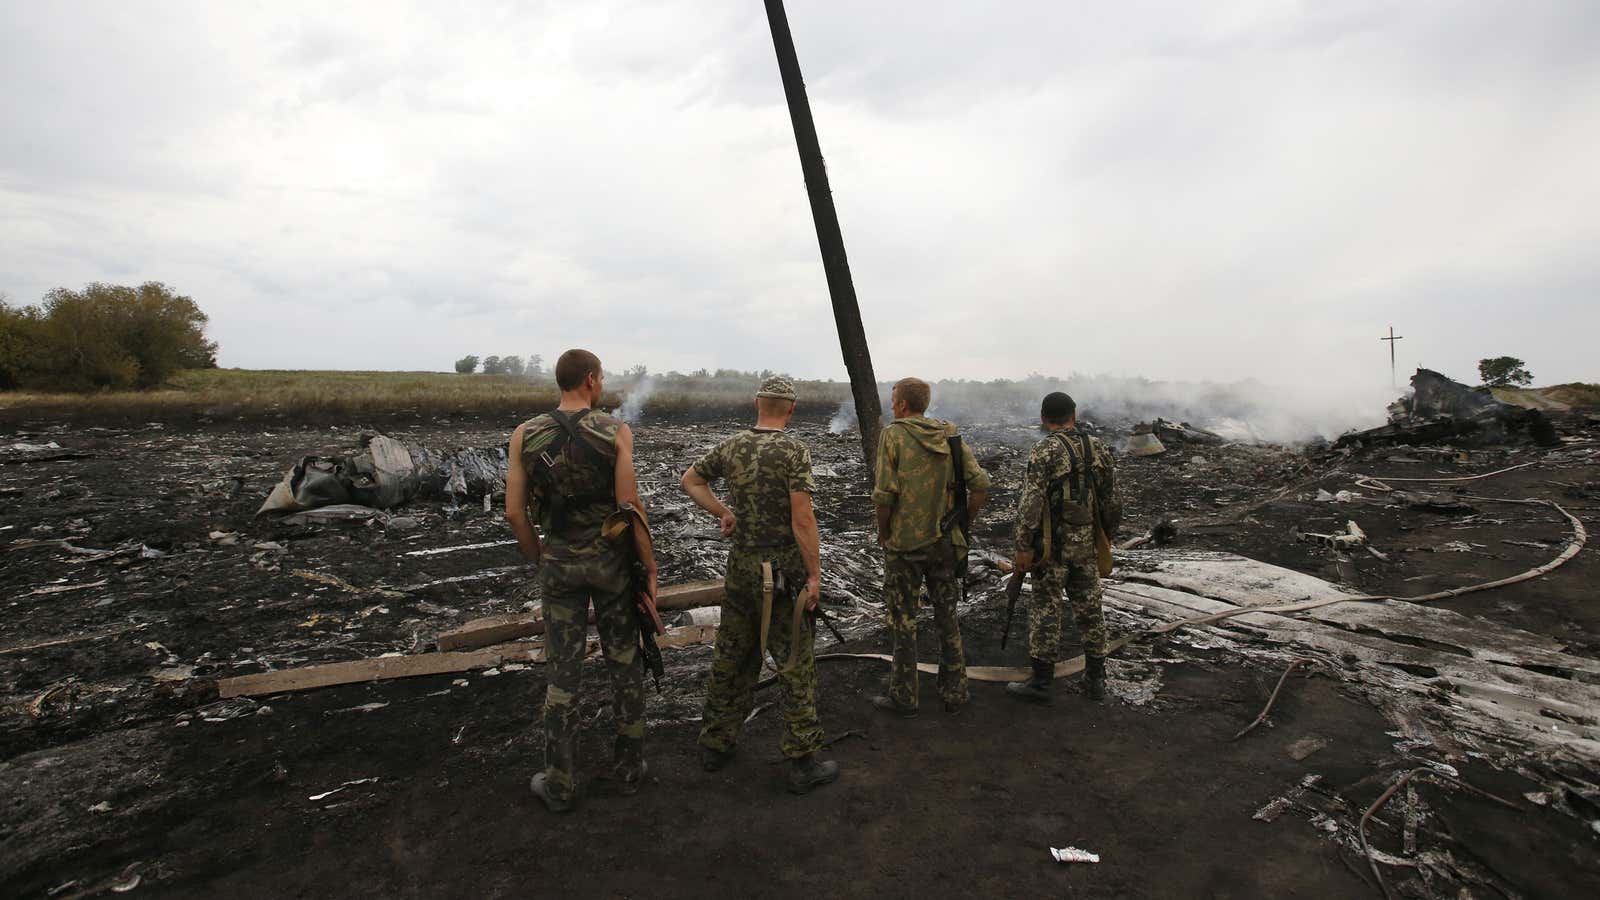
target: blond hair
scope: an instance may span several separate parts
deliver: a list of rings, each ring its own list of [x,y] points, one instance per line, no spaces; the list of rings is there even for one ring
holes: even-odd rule
[[[931,386],[926,382],[913,376],[902,379],[894,385],[893,391],[912,413],[921,414],[927,410],[931,397]]]

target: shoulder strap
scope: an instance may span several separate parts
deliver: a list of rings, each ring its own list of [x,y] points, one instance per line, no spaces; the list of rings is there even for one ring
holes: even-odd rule
[[[1098,492],[1096,488],[1096,478],[1094,472],[1094,462],[1088,436],[1080,433],[1079,442],[1082,455],[1083,467],[1082,481],[1084,498],[1085,502],[1093,502],[1098,500]]]

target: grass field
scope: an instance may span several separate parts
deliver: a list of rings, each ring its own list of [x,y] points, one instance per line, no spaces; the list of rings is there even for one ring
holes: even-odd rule
[[[301,371],[212,369],[184,371],[153,391],[73,393],[0,392],[0,418],[12,421],[31,419],[270,419],[290,417],[324,420],[359,416],[371,418],[458,415],[529,415],[555,407],[559,396],[553,381],[511,376],[423,372]],[[755,389],[755,379],[682,377],[659,379],[643,410],[650,414],[720,414],[747,408]],[[848,385],[828,382],[800,382],[803,395],[827,406],[828,412],[849,395]],[[609,381],[604,406],[616,407],[636,385],[617,376]]]

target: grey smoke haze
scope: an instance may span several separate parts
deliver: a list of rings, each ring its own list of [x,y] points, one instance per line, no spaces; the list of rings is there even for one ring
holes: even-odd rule
[[[928,415],[964,424],[1036,423],[1041,399],[1050,391],[1065,391],[1077,402],[1080,418],[1118,430],[1159,417],[1207,428],[1233,441],[1297,444],[1319,437],[1331,439],[1351,429],[1374,427],[1385,422],[1387,404],[1404,392],[1366,382],[1343,382],[1292,388],[1252,381],[1223,384],[1159,382],[1138,378],[1075,375],[1064,379],[1038,377],[1010,384],[943,382],[934,384]],[[829,425],[837,433],[858,425],[853,403],[840,404]],[[890,384],[879,385],[886,417]]]
[[[1077,371],[1185,382],[1259,380],[1286,412],[1310,409],[1331,385],[1388,383],[1384,328],[1397,325],[1401,373],[1421,364],[1467,379],[1481,356],[1522,356],[1542,382],[1596,379],[1591,337],[1600,331],[1600,166],[1600,4],[1582,0],[1522,2],[922,3],[792,3],[789,12],[817,119],[879,377],[988,378]],[[761,4],[729,0],[641,3],[597,1],[578,4],[0,3],[0,293],[32,303],[53,287],[159,279],[196,298],[210,315],[224,366],[288,368],[447,368],[456,357],[497,347],[595,349],[610,367],[771,369],[808,377],[843,377],[817,248]]]

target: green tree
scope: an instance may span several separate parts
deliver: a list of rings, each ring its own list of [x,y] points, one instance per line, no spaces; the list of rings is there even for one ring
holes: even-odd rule
[[[479,362],[479,357],[470,354],[459,359],[455,363],[455,371],[460,374],[471,374],[477,369]]]
[[[501,358],[497,355],[492,355],[485,358],[482,363],[482,373],[490,375],[495,375],[504,374],[504,367]]]
[[[512,355],[501,358],[501,365],[503,373],[515,376],[522,376],[525,371],[525,366],[523,360],[520,356]]]
[[[38,379],[68,388],[147,388],[156,386],[180,369],[216,367],[216,344],[205,339],[204,331],[208,318],[193,300],[156,281],[135,287],[93,283],[78,292],[63,288],[48,292],[39,315],[34,370]]]
[[[538,354],[533,354],[528,359],[526,370],[526,374],[534,379],[543,376],[542,355]]]
[[[0,295],[0,390],[16,389],[27,379],[36,365],[39,321],[38,311],[32,307],[13,307],[4,295]]]
[[[1491,387],[1506,387],[1531,384],[1534,375],[1525,368],[1525,361],[1509,356],[1486,359],[1480,360],[1478,368],[1483,385]]]

